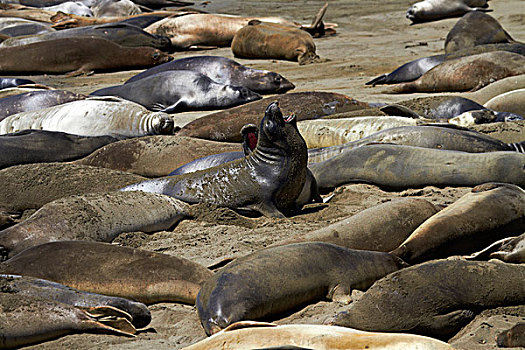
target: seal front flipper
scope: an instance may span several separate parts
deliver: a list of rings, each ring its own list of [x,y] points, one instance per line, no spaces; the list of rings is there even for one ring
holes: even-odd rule
[[[431,334],[435,336],[447,336],[451,334],[457,333],[459,330],[473,319],[475,315],[473,311],[467,310],[457,310],[447,314],[434,316],[427,319],[423,322],[417,327],[417,331],[423,331],[427,334]]]
[[[350,293],[350,288],[347,288],[340,284],[339,284],[330,290],[327,296],[328,299],[337,302],[345,304],[349,304],[352,300]]]
[[[188,104],[181,100],[178,100],[177,102],[159,111],[166,113],[174,113],[182,111],[187,105]]]
[[[267,217],[278,218],[286,218],[286,216],[278,210],[276,206],[270,201],[266,202],[268,203],[261,203],[253,208],[255,209],[255,210],[260,212],[263,215]]]
[[[409,108],[398,104],[390,104],[388,105],[380,108],[380,111],[387,114],[387,115],[394,116],[408,117],[409,118],[417,119],[421,118],[421,116]]]

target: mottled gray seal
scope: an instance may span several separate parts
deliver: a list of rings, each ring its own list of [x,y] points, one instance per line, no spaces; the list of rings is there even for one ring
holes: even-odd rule
[[[80,37],[76,38],[58,39],[30,44],[18,47],[6,48],[2,50],[3,59],[0,65],[0,73],[20,74],[35,73],[57,74],[66,73],[73,75],[84,74],[95,71],[108,71],[128,68],[141,68],[163,63],[172,60],[170,56],[156,49],[148,47],[126,48],[104,39],[98,38]]]
[[[260,95],[244,87],[217,83],[207,76],[198,72],[189,70],[177,70],[160,72],[136,81],[121,85],[99,89],[90,95],[103,96],[117,96],[137,103],[151,110],[173,113],[192,110],[224,109],[261,99]]]
[[[267,108],[260,124],[260,130],[257,145],[253,152],[247,157],[209,169],[179,176],[167,177],[147,181],[126,187],[122,190],[139,190],[166,194],[190,203],[204,202],[236,209],[251,209],[266,216],[284,218],[284,214],[296,210],[296,201],[304,186],[307,167],[307,150],[305,142],[298,131],[294,115],[284,117],[277,102],[272,102]]]
[[[20,85],[31,84],[35,84],[35,82],[31,80],[27,79],[18,78],[14,78],[0,77],[0,89],[3,89],[12,87],[16,87]]]
[[[218,141],[241,142],[240,131],[245,124],[255,124],[259,123],[260,117],[270,102],[277,101],[284,114],[295,113],[297,121],[312,119],[316,119],[328,115],[350,111],[364,109],[369,107],[368,103],[361,102],[341,94],[333,93],[312,91],[314,92],[306,92],[290,93],[268,98],[253,102],[224,111],[216,112],[191,122],[184,126],[177,134],[183,136],[187,136],[201,138]]]
[[[256,69],[242,65],[235,61],[225,57],[215,56],[193,56],[165,63],[151,68],[130,78],[125,84],[141,79],[160,72],[171,70],[192,70],[206,75],[216,82],[223,84],[230,85],[244,86],[252,91],[263,94],[276,93],[283,93],[296,87],[281,75],[277,73],[269,71]]]
[[[353,250],[326,243],[312,242],[310,243],[300,243],[264,249],[234,261],[221,270],[205,282],[197,298],[196,305],[201,323],[208,335],[213,334],[237,321],[267,318],[325,298],[349,302],[352,289],[365,289],[378,279],[407,265],[388,253]]]
[[[525,191],[516,185],[506,184],[487,183],[473,188],[471,192],[466,194],[457,201],[425,221],[397,248],[391,252],[406,261],[412,263],[439,258],[445,258],[452,255],[472,253],[501,238],[512,236],[525,230]]]
[[[75,195],[79,195],[94,192],[109,192],[130,184],[145,180],[145,178],[134,174],[91,166],[78,165],[61,163],[43,163],[39,164],[30,164],[15,166],[0,170],[0,182],[5,185],[0,188],[0,207],[9,210],[15,210],[38,209],[47,203],[60,198]]]
[[[316,47],[312,37],[309,33],[298,28],[272,23],[264,23],[258,20],[252,20],[244,27],[237,31],[232,41],[231,48],[235,57],[248,58],[257,58],[280,59],[300,62],[298,64],[307,64],[319,61],[319,57],[316,53]]]
[[[406,13],[406,17],[414,23],[412,24],[438,20],[451,17],[459,17],[470,11],[493,11],[487,9],[488,5],[488,0],[454,0],[450,1],[444,0],[425,0],[416,3],[409,8]]]
[[[194,303],[203,282],[212,276],[213,272],[204,267],[189,260],[174,256],[114,245],[106,243],[78,241],[63,241],[43,244],[25,250],[7,261],[0,264],[0,272],[31,276],[57,282],[84,291],[127,298],[147,304],[162,302],[177,302],[190,304]]]
[[[94,293],[84,292],[74,289],[58,283],[26,276],[14,275],[0,275],[0,284],[2,289],[2,293],[9,293],[15,295],[44,298],[71,305],[83,309],[96,308],[106,306],[114,307],[127,313],[131,316],[130,320],[135,327],[140,328],[146,327],[151,322],[151,314],[148,308],[144,304],[123,298],[108,296]]]
[[[352,249],[388,252],[396,248],[421,224],[433,215],[438,212],[438,208],[426,200],[417,198],[404,198],[380,204],[364,210],[354,215],[314,231],[300,234],[276,243],[273,245],[281,245],[302,242],[325,242]]]
[[[81,165],[86,165],[124,171],[148,177],[157,177],[166,176],[175,169],[199,158],[224,152],[241,152],[240,144],[211,141],[176,135],[165,135],[163,136],[149,136],[127,139],[110,144],[73,163]]]
[[[332,322],[336,325],[371,331],[408,332],[427,335],[445,337],[455,334],[474,317],[474,312],[478,312],[486,308],[523,304],[525,300],[525,278],[525,265],[504,263],[494,260],[487,262],[470,262],[462,260],[436,260],[399,270],[381,279],[368,289],[362,297],[351,305],[347,312],[337,314]]]
[[[461,19],[460,18],[447,35],[444,46],[446,54],[479,45],[501,43],[510,43],[514,41],[510,35],[504,30],[499,22],[488,14],[478,11],[467,12]]]
[[[372,144],[348,150],[339,155],[322,162],[308,165],[314,175],[320,189],[333,188],[349,182],[366,182],[389,188],[406,188],[421,187],[430,185],[441,186],[474,186],[489,182],[503,182],[525,186],[525,174],[523,170],[525,163],[525,153],[507,152],[470,153],[391,144]]]
[[[300,324],[291,325],[279,325],[271,323],[248,321],[241,321],[233,324],[216,334],[199,342],[184,348],[186,350],[200,350],[217,349],[224,346],[232,350],[255,349],[310,350],[351,350],[364,349],[377,350],[387,348],[392,349],[401,348],[407,350],[453,350],[451,346],[438,340],[410,334],[398,334],[361,331],[344,327]]]
[[[0,232],[0,246],[5,259],[5,251],[11,257],[24,249],[43,243],[56,241],[79,240],[102,242],[110,242],[120,234],[126,232],[155,232],[169,229],[183,219],[191,216],[189,212],[189,205],[172,197],[149,193],[139,192],[116,192],[86,194],[79,196],[65,197],[46,204],[27,219]]]
[[[110,136],[86,137],[67,134],[59,132],[53,132],[41,130],[26,130],[16,133],[12,133],[0,136],[0,169],[15,165],[34,163],[53,162],[66,161],[78,159],[87,155],[99,148],[118,140]]]
[[[137,332],[127,319],[121,318],[108,317],[112,314],[93,316],[88,312],[66,304],[47,299],[32,297],[24,297],[8,293],[0,293],[0,319],[2,336],[0,343],[1,348],[16,348],[49,340],[71,333],[96,332],[132,336]]]
[[[83,136],[97,136],[114,135],[129,137],[162,134],[173,134],[174,121],[168,114],[160,112],[151,112],[140,105],[133,102],[114,97],[92,97],[83,100],[79,100],[39,110],[18,113],[7,117],[0,121],[0,134],[6,134],[28,129],[38,129],[63,132]]]
[[[415,81],[399,84],[392,87],[388,92],[395,93],[424,92],[470,91],[474,91],[483,87],[497,80],[511,76],[525,74],[525,57],[519,54],[501,51],[494,51],[446,61],[436,66],[424,74]]]

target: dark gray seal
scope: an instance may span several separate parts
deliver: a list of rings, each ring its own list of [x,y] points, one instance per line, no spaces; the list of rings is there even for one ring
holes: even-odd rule
[[[179,176],[167,177],[151,180],[125,187],[123,190],[139,190],[166,194],[190,203],[206,202],[235,209],[246,208],[257,211],[266,216],[284,218],[284,213],[289,213],[297,208],[295,203],[303,188],[306,176],[307,164],[307,150],[305,142],[298,131],[294,114],[284,118],[277,102],[273,102],[267,108],[261,121],[258,141],[255,150],[247,157],[209,169]]]
[[[8,293],[22,297],[25,296],[42,298],[52,300],[83,309],[87,309],[108,306],[124,311],[130,315],[132,324],[137,328],[142,328],[147,326],[151,320],[151,314],[148,308],[144,304],[123,298],[108,296],[94,293],[84,292],[66,286],[61,284],[41,279],[25,276],[0,274],[0,288],[3,293]]]
[[[467,12],[461,19],[459,19],[447,35],[444,46],[446,53],[456,52],[456,51],[477,46],[478,45],[502,43],[510,43],[514,42],[511,36],[506,32],[498,21],[488,14],[478,11]]]
[[[31,80],[27,79],[18,78],[14,78],[0,77],[0,89],[3,89],[12,87],[16,87],[20,85],[31,84],[35,84],[35,82]]]
[[[208,335],[213,334],[235,322],[245,320],[252,320],[271,317],[326,298],[349,303],[352,289],[365,289],[378,279],[407,265],[388,253],[353,250],[326,243],[312,242],[310,243],[300,243],[264,249],[234,261],[206,281],[198,295],[196,305],[201,323]]]
[[[3,135],[0,136],[0,169],[15,165],[34,163],[56,162],[69,161],[81,158],[90,154],[94,151],[110,143],[118,141],[118,139],[110,136],[105,136],[89,137],[73,135],[60,132],[54,132],[42,130],[25,130],[20,132]]]
[[[295,88],[293,84],[281,75],[270,71],[254,69],[240,64],[235,61],[225,57],[215,56],[194,56],[171,61],[149,69],[130,78],[125,84],[127,84],[160,72],[175,70],[192,70],[206,75],[218,83],[229,85],[243,86],[255,92],[263,94],[282,93]]]
[[[502,306],[519,305],[525,303],[525,265],[503,263],[496,260],[485,262],[470,262],[462,260],[436,260],[397,271],[376,282],[362,297],[351,305],[347,312],[337,314],[331,324],[371,331],[408,332],[438,337],[448,337],[455,334],[473,318],[475,313],[487,308]]]
[[[96,90],[90,95],[103,96],[117,96],[138,103],[151,110],[172,113],[193,110],[220,109],[228,108],[261,99],[260,95],[242,86],[238,86],[219,84],[203,74],[187,70],[161,72],[133,82],[125,84]]]
[[[525,154],[513,152],[470,153],[391,144],[372,144],[345,151],[339,155],[322,162],[308,165],[314,175],[320,189],[327,189],[351,182],[362,182],[374,184],[388,188],[408,188],[430,186],[474,186],[489,182],[504,182],[521,186],[525,186]]]
[[[0,30],[0,34],[9,36],[10,37],[16,37],[30,35],[35,35],[55,31],[49,24],[35,22],[33,23],[22,23],[15,25],[6,27]]]

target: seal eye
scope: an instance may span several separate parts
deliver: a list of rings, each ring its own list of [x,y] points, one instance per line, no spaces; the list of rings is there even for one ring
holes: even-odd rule
[[[160,56],[159,52],[154,52],[152,57],[154,58],[152,59],[158,59]]]

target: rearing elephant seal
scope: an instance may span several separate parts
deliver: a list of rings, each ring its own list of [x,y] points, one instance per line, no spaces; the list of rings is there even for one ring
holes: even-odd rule
[[[247,208],[257,211],[266,216],[284,218],[283,212],[289,212],[296,207],[295,202],[301,192],[305,182],[307,165],[307,152],[306,143],[298,131],[294,115],[283,117],[277,102],[273,102],[267,107],[264,117],[261,122],[259,137],[255,150],[247,157],[209,169],[179,176],[159,178],[128,186],[122,190],[139,190],[166,194],[190,203],[206,202],[221,206],[233,208]]]

